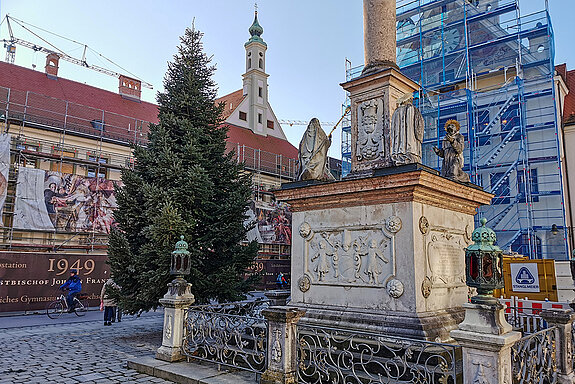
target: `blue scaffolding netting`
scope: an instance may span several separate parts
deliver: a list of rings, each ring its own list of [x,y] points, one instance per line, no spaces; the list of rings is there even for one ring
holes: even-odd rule
[[[461,123],[461,133],[466,137],[465,168],[474,183],[495,195],[491,205],[480,208],[476,221],[484,216],[497,235],[499,246],[533,258],[568,259],[567,230],[565,216],[559,135],[560,124],[556,101],[553,33],[548,10],[521,16],[519,0],[398,0],[397,5],[397,62],[404,74],[419,84],[421,89],[413,96],[426,121],[422,153],[422,163],[438,170],[441,164],[432,148],[441,142],[446,120],[455,119]],[[343,173],[349,172],[351,161],[351,120],[343,121],[342,147]],[[346,61],[346,81],[360,75],[361,69]],[[347,97],[343,108],[350,103]]]

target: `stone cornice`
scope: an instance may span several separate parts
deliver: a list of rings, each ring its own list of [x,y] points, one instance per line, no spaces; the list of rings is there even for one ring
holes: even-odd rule
[[[302,211],[359,206],[365,206],[403,202],[416,202],[467,214],[475,215],[477,207],[490,204],[493,195],[484,191],[477,187],[458,183],[424,170],[412,171],[358,179],[300,186],[294,186],[295,183],[284,185],[281,190],[274,191],[276,198],[291,204],[291,210],[295,212]]]

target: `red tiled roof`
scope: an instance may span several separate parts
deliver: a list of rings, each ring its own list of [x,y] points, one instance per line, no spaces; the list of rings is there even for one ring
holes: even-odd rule
[[[225,124],[229,126],[228,137],[228,148],[234,147],[238,144],[263,151],[283,156],[289,158],[296,159],[298,155],[298,149],[286,140],[271,136],[264,136],[253,133],[250,129],[240,127],[227,123]]]
[[[158,110],[157,105],[143,101],[135,101],[124,98],[116,93],[60,77],[54,79],[49,77],[43,72],[34,70],[0,61],[0,86],[23,91],[28,91],[86,106],[146,121],[157,123],[158,119]]]
[[[228,118],[240,104],[244,100],[245,96],[242,89],[234,92],[216,99],[215,102],[217,104],[224,102],[225,106],[223,113],[223,118],[224,120]]]
[[[565,69],[564,75],[565,73],[564,79],[569,90],[569,92],[566,96],[564,100],[563,111],[563,122],[566,124],[573,124],[573,116],[575,113],[575,70],[566,71]],[[561,72],[558,70],[559,74]]]

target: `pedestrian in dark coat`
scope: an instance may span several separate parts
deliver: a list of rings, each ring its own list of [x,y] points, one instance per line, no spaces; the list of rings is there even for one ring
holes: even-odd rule
[[[101,298],[102,304],[104,308],[104,325],[107,326],[111,325],[112,319],[114,315],[114,307],[116,307],[116,303],[114,299],[110,295],[110,291],[113,289],[119,289],[119,286],[114,282],[112,278],[109,278],[104,284],[101,291]]]

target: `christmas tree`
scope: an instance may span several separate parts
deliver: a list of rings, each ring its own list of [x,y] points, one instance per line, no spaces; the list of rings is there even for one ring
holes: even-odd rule
[[[182,234],[188,242],[192,260],[192,273],[185,278],[190,282],[197,303],[204,303],[210,300],[229,301],[240,299],[253,282],[242,279],[243,272],[256,256],[257,244],[253,242],[246,245],[245,215],[251,196],[251,178],[226,150],[227,128],[223,125],[221,116],[224,106],[215,104],[216,86],[212,78],[215,68],[203,50],[200,31],[187,28],[164,80],[164,92],[158,94],[159,123],[150,125],[147,148],[138,146],[134,148],[135,164],[133,169],[122,169],[122,185],[117,191],[118,207],[114,214],[118,225],[110,235],[108,253],[112,276],[121,289],[117,296],[123,309],[129,313],[156,308],[159,300],[167,290],[167,283],[173,278],[169,274],[171,252]]]

